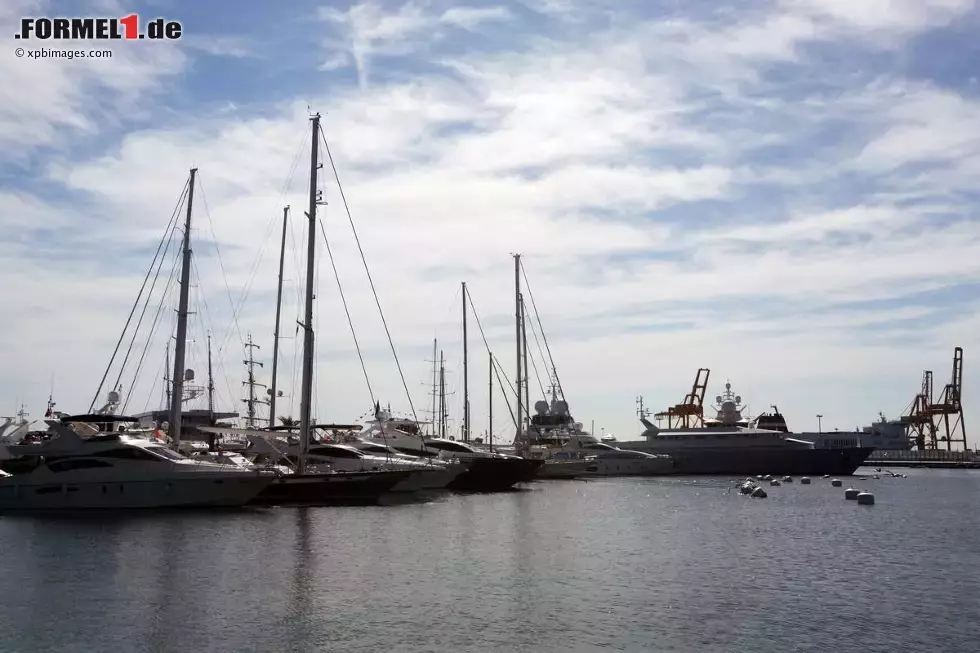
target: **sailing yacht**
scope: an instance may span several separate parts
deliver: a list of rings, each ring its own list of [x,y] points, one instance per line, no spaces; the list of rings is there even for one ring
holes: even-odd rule
[[[147,438],[135,437],[122,432],[104,432],[84,424],[73,428],[70,416],[63,421],[47,420],[50,437],[38,443],[0,446],[0,456],[34,460],[33,470],[0,478],[0,511],[19,511],[93,509],[115,509],[242,506],[257,496],[277,477],[274,473],[248,470],[204,462],[195,462]]]

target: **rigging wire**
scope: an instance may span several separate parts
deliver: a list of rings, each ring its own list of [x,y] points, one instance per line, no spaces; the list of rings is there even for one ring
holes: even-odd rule
[[[189,177],[179,196],[170,220],[145,276],[138,295],[128,316],[126,322],[117,342],[115,348],[94,396],[88,410],[92,411],[100,395],[118,352],[146,286],[148,280],[165,241],[169,240],[168,235],[172,228],[170,224],[174,224],[189,188]]]
[[[248,279],[243,289],[237,305],[233,305],[232,321],[236,323],[243,309],[267,247],[272,230],[278,222],[278,216],[272,216],[269,221],[262,239],[262,245],[259,252],[250,269]],[[304,125],[302,140],[294,158],[290,169],[280,194],[280,205],[291,185],[292,179],[300,160],[302,152],[305,148],[307,136]],[[232,330],[230,327],[218,348],[219,355],[225,349],[232,334]]]
[[[541,379],[537,364],[533,355],[528,357],[530,361],[537,381],[543,397],[547,398],[547,393]],[[537,334],[532,321],[531,326],[531,332],[534,339],[536,342],[538,339]],[[540,345],[538,348],[540,353]],[[547,364],[546,360],[543,361]]]
[[[215,252],[221,272],[230,307],[232,308],[232,322],[238,335],[240,341],[244,344],[244,339],[242,336],[240,325],[236,315],[234,313],[234,302],[226,273],[221,256],[218,241],[214,228],[214,224],[210,214],[200,173],[198,173],[198,186],[212,236]]]
[[[197,266],[195,258],[192,258],[192,264],[195,277],[198,283],[199,291],[196,295],[196,300],[199,304],[199,308],[203,308],[203,315],[207,322],[208,329],[213,334],[215,330],[211,312],[206,299],[207,294],[202,289],[203,284],[200,272]],[[224,364],[224,356],[219,356],[216,366],[223,380],[225,386],[229,393],[228,397],[228,401],[233,404],[235,396],[234,392],[230,384],[228,371]]]
[[[557,371],[547,338],[540,320],[540,314],[537,309],[533,294],[525,270],[523,261],[521,261],[520,266],[522,274],[525,284],[532,306],[548,355],[554,377],[559,393],[564,401],[565,397],[563,390]]]
[[[331,152],[321,126],[318,133],[322,139],[338,188],[357,246],[385,331],[412,414],[414,422],[418,426],[418,419],[414,404],[411,397],[400,362],[398,358],[380,302],[374,282],[367,264],[365,255],[356,230],[354,223]]]
[[[375,402],[375,398],[360,346],[358,340],[342,285],[329,242],[326,235],[324,225],[322,220],[318,220],[328,256],[331,264],[351,331],[358,357],[371,400],[372,406]]]
[[[490,348],[477,311],[473,302],[472,295],[468,292],[469,303],[477,324],[482,339],[486,350],[494,362],[494,373],[497,379],[499,387],[503,390],[503,381],[506,381],[508,386],[516,397],[517,395],[516,391],[506,374],[502,372],[502,367]],[[511,407],[507,392],[502,392],[504,400],[511,415],[512,421],[516,426],[517,422],[515,414]],[[503,380],[500,379],[503,375]]]
[[[178,265],[181,259],[179,256],[175,256],[170,273],[155,314],[151,324],[149,333],[134,374],[133,381],[130,387],[134,388],[142,368],[145,357],[158,327],[163,308],[168,302],[171,296],[172,290],[175,286]],[[125,413],[133,394],[134,393],[127,393],[127,397],[122,407],[122,412]]]
[[[167,254],[173,241],[176,230],[176,221],[174,221],[166,246],[160,258],[152,281],[148,290],[136,325],[132,332],[132,336],[125,355],[120,365],[118,374],[113,385],[114,389],[120,387],[120,383],[125,371],[138,336],[150,302]],[[149,337],[146,343],[144,349],[149,346]],[[130,387],[131,390],[135,385],[135,377],[132,385]]]

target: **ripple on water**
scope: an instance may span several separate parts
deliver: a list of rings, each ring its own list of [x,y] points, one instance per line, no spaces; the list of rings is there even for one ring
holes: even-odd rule
[[[980,581],[978,553],[980,473],[932,471],[857,483],[876,492],[875,507],[856,506],[824,480],[773,488],[765,502],[731,492],[726,479],[630,479],[537,483],[529,491],[494,495],[448,495],[427,503],[374,508],[275,510],[206,514],[166,514],[96,520],[0,518],[0,546],[5,562],[0,582],[0,629],[4,651],[122,650],[171,651],[593,651],[875,651],[976,650],[974,625],[980,621]]]

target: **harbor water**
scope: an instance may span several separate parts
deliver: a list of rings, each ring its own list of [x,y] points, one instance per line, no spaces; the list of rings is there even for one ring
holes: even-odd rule
[[[844,479],[844,488],[832,488],[829,478],[766,488],[770,497],[758,500],[737,493],[736,479],[658,478],[536,482],[523,491],[483,495],[442,495],[429,502],[375,507],[182,512],[96,517],[0,517],[0,651],[393,651],[821,651],[980,651],[980,470],[902,470],[908,478]],[[875,493],[876,504],[864,507],[843,498],[848,485]]]

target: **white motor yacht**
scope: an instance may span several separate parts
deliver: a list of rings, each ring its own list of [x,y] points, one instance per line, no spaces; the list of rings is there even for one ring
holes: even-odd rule
[[[35,465],[30,470],[0,478],[0,511],[155,508],[221,506],[241,506],[255,497],[276,478],[275,473],[240,469],[229,466],[191,460],[151,440],[120,433],[99,433],[84,437],[67,425],[48,419],[50,438],[36,444],[10,445],[0,448],[0,456],[33,459]]]
[[[632,450],[625,450],[612,445],[613,439],[602,442],[583,430],[583,425],[573,420],[569,412],[567,403],[563,400],[558,400],[553,391],[551,402],[537,401],[534,407],[536,414],[531,417],[527,435],[526,454],[528,458],[550,461],[588,460],[585,470],[592,476],[650,476],[672,474],[674,465],[671,457]]]
[[[376,471],[389,470],[410,471],[415,472],[394,487],[392,491],[411,491],[423,489],[441,489],[445,487],[466,470],[465,466],[446,462],[425,460],[413,457],[371,453],[347,444],[316,442],[309,447],[307,460],[314,464],[325,463],[338,471]],[[290,456],[298,455],[298,448],[294,445],[285,449]]]

